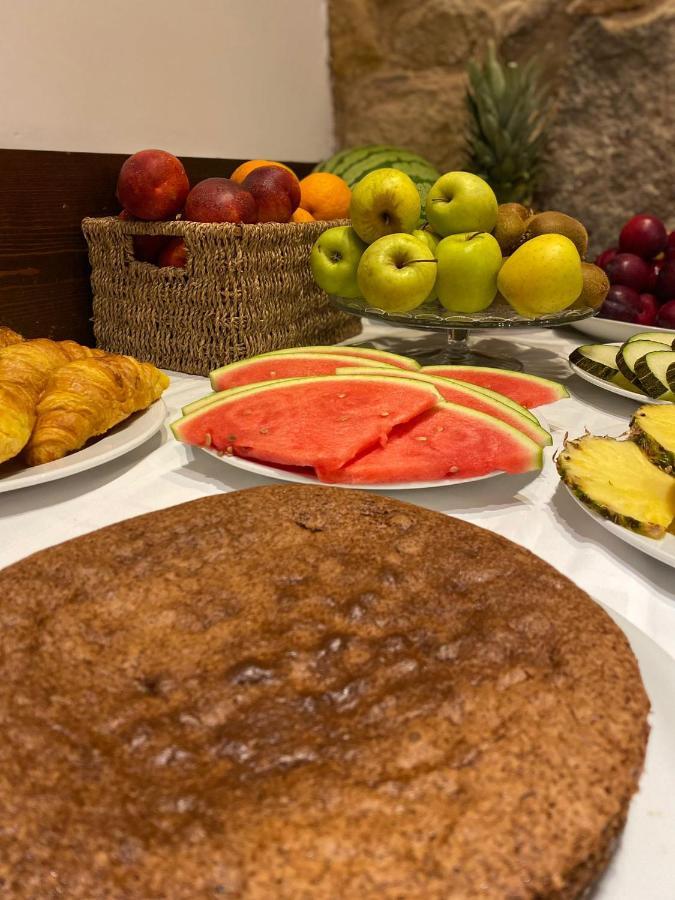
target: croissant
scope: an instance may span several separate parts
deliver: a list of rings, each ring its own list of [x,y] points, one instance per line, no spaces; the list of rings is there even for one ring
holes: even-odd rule
[[[169,383],[169,378],[151,364],[138,361],[128,356],[106,355],[99,358],[81,359],[61,367],[49,378],[37,407],[37,420],[25,452],[25,460],[30,467],[58,459],[73,451],[80,449],[90,438],[104,433],[136,411],[146,408],[159,398]]]
[[[0,326],[0,349],[19,343],[23,341],[23,337],[19,334],[6,326]]]
[[[72,360],[104,354],[102,351],[89,349],[72,341],[57,342],[47,339],[37,339],[13,344],[0,350],[0,464],[17,455],[29,440],[35,421],[38,400],[51,373]]]

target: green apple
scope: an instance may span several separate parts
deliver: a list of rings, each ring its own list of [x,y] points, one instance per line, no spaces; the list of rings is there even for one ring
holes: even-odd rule
[[[449,235],[440,242],[437,249],[438,269],[436,285],[439,300],[445,308],[454,312],[473,313],[486,309],[493,301],[497,292],[497,277],[502,264],[501,250],[497,241],[491,234],[484,232],[472,232]]]
[[[426,213],[429,224],[440,235],[447,236],[452,234],[474,232],[491,232],[497,221],[498,204],[495,194],[486,181],[471,173],[458,171],[443,174],[429,190],[426,200]]]
[[[369,244],[385,235],[404,232],[411,232],[419,222],[421,207],[419,192],[411,178],[403,172],[392,168],[382,168],[369,173],[354,186],[351,199],[350,212],[353,227],[360,238]]]
[[[498,288],[509,304],[521,315],[532,318],[560,311],[572,305],[583,289],[583,276],[580,256],[574,243],[568,237],[558,234],[545,234],[530,239],[505,260],[498,277]]]
[[[372,306],[391,312],[405,312],[420,306],[432,290],[436,276],[437,261],[426,242],[406,233],[398,233],[379,238],[366,249],[359,264],[357,278],[361,294]]]
[[[357,280],[357,270],[362,255],[367,246],[349,226],[337,226],[324,231],[313,245],[310,257],[310,266],[315,280],[325,292],[346,298],[355,298],[360,296]]]
[[[413,236],[425,242],[432,252],[436,257],[436,249],[440,240],[439,236],[426,229],[417,229],[412,232]],[[426,297],[424,303],[436,300],[438,296],[436,285],[434,284],[428,296]]]

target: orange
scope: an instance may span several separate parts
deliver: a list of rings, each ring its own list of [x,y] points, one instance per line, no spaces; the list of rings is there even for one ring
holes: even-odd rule
[[[292,170],[287,166],[278,162],[260,159],[255,159],[243,163],[237,167],[231,175],[230,179],[238,183],[242,183],[249,173],[258,167],[267,166],[277,166],[285,169],[293,174]]]
[[[345,181],[335,174],[323,172],[316,172],[307,176],[300,181],[301,195],[300,205],[318,220],[328,220],[348,218],[351,199],[351,190]]]
[[[298,207],[293,213],[291,221],[301,223],[312,222],[316,221],[313,215],[302,208]]]

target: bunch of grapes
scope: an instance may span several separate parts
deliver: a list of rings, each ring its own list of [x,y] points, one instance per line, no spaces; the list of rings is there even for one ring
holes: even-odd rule
[[[596,259],[596,264],[605,271],[610,281],[611,287],[598,313],[600,317],[644,325],[668,328],[675,328],[675,230],[668,233],[663,222],[653,215],[636,215],[625,224],[620,232],[619,245],[603,251]]]

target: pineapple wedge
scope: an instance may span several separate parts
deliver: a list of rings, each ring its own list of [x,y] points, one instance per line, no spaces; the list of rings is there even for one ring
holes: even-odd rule
[[[645,405],[638,409],[631,420],[631,438],[639,445],[654,464],[672,474],[675,474],[675,405]]]
[[[587,435],[574,441],[566,441],[563,449],[556,459],[558,471],[563,481],[581,501],[609,520],[645,536],[656,539],[662,538],[675,519],[675,478],[653,465],[634,441]]]

